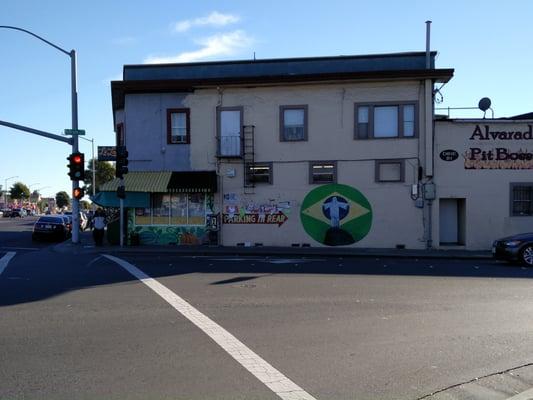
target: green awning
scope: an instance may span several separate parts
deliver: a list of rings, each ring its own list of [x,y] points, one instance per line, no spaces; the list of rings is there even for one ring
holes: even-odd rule
[[[127,193],[128,192],[166,193],[170,179],[172,175],[172,171],[159,171],[153,172],[137,171],[133,171],[124,175],[124,181]],[[105,192],[115,192],[119,186],[120,180],[116,178],[104,184],[100,185],[99,190]]]
[[[124,201],[124,207],[133,208],[150,208],[150,193],[142,192],[127,192]],[[103,207],[113,207],[117,208],[120,207],[120,200],[117,196],[115,191],[101,191],[90,199],[96,204]]]

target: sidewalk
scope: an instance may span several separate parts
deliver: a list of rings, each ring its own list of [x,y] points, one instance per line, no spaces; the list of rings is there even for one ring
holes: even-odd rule
[[[73,244],[69,241],[54,246],[54,250],[59,252],[80,254],[87,253],[136,254],[152,254],[186,256],[228,255],[233,256],[249,256],[318,257],[370,257],[403,258],[450,259],[492,259],[491,251],[472,251],[459,249],[443,250],[433,250],[374,248],[317,247],[279,247],[263,246],[253,247],[231,246],[151,246],[147,245],[118,247],[107,244],[101,247],[95,247],[92,238],[91,232],[82,232],[80,236],[81,244]]]

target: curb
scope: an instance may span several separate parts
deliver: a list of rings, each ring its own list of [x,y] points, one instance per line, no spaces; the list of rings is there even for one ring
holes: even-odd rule
[[[301,248],[279,247],[226,247],[218,246],[208,247],[204,246],[174,247],[157,246],[149,247],[125,247],[111,246],[95,247],[91,241],[78,244],[73,244],[69,242],[63,242],[52,247],[53,251],[60,253],[88,254],[105,252],[112,254],[120,254],[133,255],[137,254],[146,255],[154,254],[161,255],[190,256],[261,256],[306,257],[349,258],[374,258],[427,259],[481,260],[489,260],[494,259],[489,252],[458,252],[438,250],[431,251],[419,250],[373,249],[342,249],[332,250],[325,248]]]

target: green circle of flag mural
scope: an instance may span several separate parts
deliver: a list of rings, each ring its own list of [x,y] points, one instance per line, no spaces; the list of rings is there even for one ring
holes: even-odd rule
[[[331,246],[346,245],[352,244],[364,238],[370,230],[372,222],[372,209],[370,203],[362,193],[350,186],[339,184],[328,184],[316,188],[308,193],[302,203],[300,215],[302,224],[306,232],[315,240],[323,244]]]

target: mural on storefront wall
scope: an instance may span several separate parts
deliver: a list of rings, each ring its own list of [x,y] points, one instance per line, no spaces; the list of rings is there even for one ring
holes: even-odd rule
[[[287,221],[291,210],[291,201],[277,201],[273,198],[267,203],[255,203],[252,201],[241,200],[237,194],[233,193],[226,193],[224,196],[224,208],[221,221],[225,224],[270,224],[280,226]]]
[[[128,222],[129,244],[131,244],[131,234],[138,235],[140,244],[155,245],[199,245],[207,240],[208,229],[204,226],[174,226],[170,225],[166,226],[134,225],[134,210],[128,210]],[[207,200],[207,208],[211,213],[214,209],[214,195],[208,195]]]
[[[302,224],[306,233],[319,243],[330,246],[349,245],[357,242],[364,238],[370,231],[372,223],[372,207],[364,195],[356,189],[350,186],[339,184],[328,184],[316,188],[309,192],[304,199],[301,206],[300,216]]]

